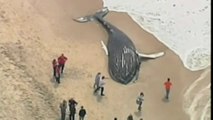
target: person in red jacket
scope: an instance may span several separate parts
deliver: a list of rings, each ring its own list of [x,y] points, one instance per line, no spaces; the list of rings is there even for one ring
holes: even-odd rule
[[[58,57],[58,63],[61,70],[61,74],[62,74],[65,66],[65,62],[67,61],[67,57],[65,57],[63,53],[62,53],[60,57]]]
[[[171,81],[170,83],[170,77],[169,79],[168,77],[167,82],[164,83],[164,84],[166,91],[166,95],[165,97],[168,101],[169,97],[170,89],[172,85]]]
[[[55,78],[56,75],[56,71],[57,63],[56,59],[53,59],[52,63],[53,67],[53,75]]]

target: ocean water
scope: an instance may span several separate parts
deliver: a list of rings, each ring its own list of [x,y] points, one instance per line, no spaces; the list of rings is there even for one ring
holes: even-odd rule
[[[210,80],[210,78],[208,78],[209,80],[210,81],[206,81],[206,77],[208,77],[211,71],[210,68],[208,68],[202,73],[198,79],[197,79],[187,88],[186,89],[184,93],[184,105],[183,107],[187,114],[188,113],[190,116],[191,120],[210,120],[211,118],[211,113],[210,109],[211,105],[211,99],[210,94],[211,96],[210,89],[211,85]]]
[[[104,6],[108,7],[111,11],[125,12],[129,14],[135,22],[139,25],[144,29],[153,34],[163,43],[172,50],[178,55],[179,55],[185,67],[193,71],[203,69],[210,65],[210,5],[210,0],[103,0]]]
[[[183,63],[185,67],[192,71],[204,69],[210,66],[210,55],[211,57],[210,48],[211,39],[210,28],[211,24],[210,19],[210,4],[211,0],[103,0],[104,7],[108,7],[110,11],[125,12],[140,26],[144,29],[152,34],[160,40],[164,44],[172,50],[179,56]],[[203,79],[206,77],[210,70],[208,69],[193,83],[187,89],[184,94],[184,101],[185,99],[184,109],[190,116],[191,120],[210,120],[210,81],[206,83]]]

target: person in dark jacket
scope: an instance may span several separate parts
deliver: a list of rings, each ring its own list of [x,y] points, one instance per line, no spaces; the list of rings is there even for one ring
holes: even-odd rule
[[[61,77],[60,69],[59,65],[56,65],[56,69],[55,67],[56,71],[55,78],[57,83],[60,84],[60,75]]]
[[[85,114],[86,116],[86,111],[82,105],[81,108],[79,111],[79,120],[84,120]]]
[[[59,106],[61,111],[61,120],[65,120],[66,116],[67,102],[66,100],[63,100],[63,102],[59,104],[61,105]]]
[[[131,113],[127,118],[127,120],[133,120],[133,117]]]
[[[70,117],[70,120],[75,120],[76,108],[77,103],[78,104],[72,97],[69,101]]]
[[[62,53],[60,57],[58,57],[58,61],[61,72],[62,75],[63,73],[63,72],[65,65],[66,60],[67,62],[67,57],[63,56],[65,55],[63,54]]]
[[[52,63],[53,67],[53,75],[55,78],[56,75],[56,71],[57,63],[56,59],[53,59]]]

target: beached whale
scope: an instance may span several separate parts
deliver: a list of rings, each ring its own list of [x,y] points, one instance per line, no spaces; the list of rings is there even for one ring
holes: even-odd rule
[[[109,37],[108,40],[107,45],[106,47],[103,41],[101,41],[101,43],[105,51],[108,56],[108,65],[109,73],[112,79],[118,82],[123,84],[127,84],[132,81],[137,79],[138,77],[141,61],[142,61],[144,57],[145,59],[150,58],[156,58],[161,56],[164,55],[164,52],[161,52],[149,55],[138,53],[133,43],[127,35],[117,28],[102,18],[110,11],[106,8],[101,9],[103,10],[97,12],[93,15],[85,16],[86,17],[81,17],[77,19],[73,19],[76,21],[82,23],[90,21],[96,21],[102,25],[104,27],[107,32]]]

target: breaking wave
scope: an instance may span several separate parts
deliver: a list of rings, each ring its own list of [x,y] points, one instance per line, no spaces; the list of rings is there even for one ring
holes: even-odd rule
[[[141,27],[147,31],[151,33],[156,37],[163,43],[172,50],[179,56],[183,63],[185,67],[192,71],[198,71],[196,70],[206,69],[200,77],[191,84],[186,90],[184,94],[184,109],[190,116],[191,120],[210,120],[210,100],[210,89],[211,83],[205,79],[210,73],[210,69],[207,69],[210,65],[210,55],[211,57],[210,48],[210,0],[146,0],[103,0],[104,6],[109,8],[110,10],[120,12],[125,12]]]

